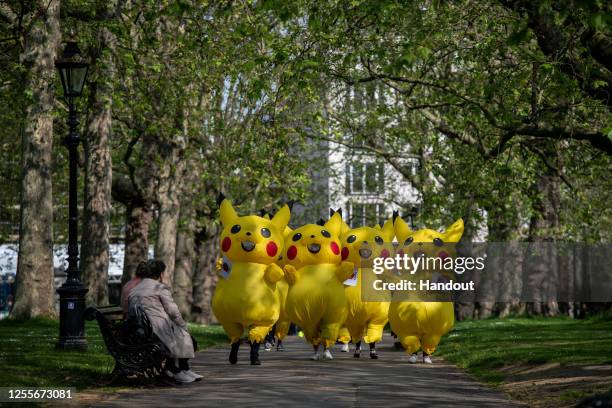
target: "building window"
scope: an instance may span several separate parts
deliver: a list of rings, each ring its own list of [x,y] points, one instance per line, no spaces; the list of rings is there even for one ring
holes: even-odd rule
[[[350,210],[347,218],[352,229],[353,228],[357,228],[363,226],[367,226],[372,227],[378,224],[384,223],[386,215],[385,212],[385,207],[383,203],[356,203],[347,203],[346,208]]]
[[[347,182],[347,186],[350,186],[349,194],[380,194],[384,192],[384,165],[381,163],[354,163],[347,168],[349,171]]]

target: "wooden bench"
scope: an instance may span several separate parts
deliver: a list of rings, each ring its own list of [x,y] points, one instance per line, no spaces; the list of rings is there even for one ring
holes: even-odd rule
[[[105,307],[90,307],[85,310],[85,320],[97,320],[101,332],[107,349],[116,362],[113,371],[115,379],[131,377],[137,377],[147,379],[156,379],[162,374],[165,360],[169,353],[165,345],[153,334],[147,338],[131,333],[125,322],[122,309],[118,306],[109,306]],[[147,319],[146,324],[150,327],[150,323]]]

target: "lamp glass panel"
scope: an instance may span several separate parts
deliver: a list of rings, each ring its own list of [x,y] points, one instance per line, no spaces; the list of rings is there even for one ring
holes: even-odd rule
[[[70,69],[71,73],[69,75],[69,90],[71,95],[80,95],[82,92],[87,71],[87,66],[83,67],[74,67]]]
[[[68,75],[69,69],[65,68],[61,68],[59,69],[61,81],[64,93],[66,96],[69,92],[68,85],[69,87],[69,82]]]

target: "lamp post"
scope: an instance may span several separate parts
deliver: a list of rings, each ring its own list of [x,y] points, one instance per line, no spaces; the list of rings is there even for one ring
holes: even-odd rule
[[[59,72],[65,98],[69,108],[69,116],[68,120],[69,134],[63,141],[69,152],[69,186],[68,257],[67,280],[57,291],[60,296],[60,335],[56,347],[62,349],[79,349],[83,350],[87,348],[84,326],[85,295],[87,290],[79,279],[78,215],[77,196],[78,147],[80,140],[77,130],[78,122],[74,99],[81,96],[89,65],[83,58],[75,41],[68,41],[61,57],[55,64]]]

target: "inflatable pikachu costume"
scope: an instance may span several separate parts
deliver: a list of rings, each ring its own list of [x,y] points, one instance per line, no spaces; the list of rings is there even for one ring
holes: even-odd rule
[[[340,328],[347,315],[346,299],[342,282],[353,274],[353,265],[341,260],[339,235],[342,224],[341,216],[337,213],[324,225],[307,224],[295,230],[286,237],[283,257],[285,261],[285,275],[290,286],[286,302],[286,308],[289,319],[299,325],[309,343],[313,344],[314,352],[313,361],[321,358],[332,359],[332,355],[328,349],[336,340]],[[323,357],[318,353],[321,342],[324,347]]]
[[[286,311],[286,299],[289,288],[289,285],[283,274],[283,277],[276,283],[279,296],[280,306],[279,318],[266,338],[266,347],[270,346],[271,347],[275,337],[277,338],[276,345],[277,351],[283,351],[284,349],[282,342],[288,333],[291,323]],[[280,253],[276,262],[275,263],[282,269],[285,263],[282,253]],[[292,231],[291,227],[286,226],[283,232],[283,236],[289,235]],[[271,215],[263,210],[260,212],[265,219],[272,219]],[[293,202],[291,201],[287,204],[291,207]]]
[[[339,336],[339,342],[348,343],[346,332],[356,345],[354,355],[355,359],[360,357],[362,339],[370,345],[370,356],[373,360],[378,358],[375,347],[375,343],[381,341],[384,327],[388,320],[389,302],[363,302],[362,297],[362,285],[364,273],[372,273],[371,267],[362,268],[372,263],[374,258],[379,257],[386,258],[391,255],[390,250],[384,247],[384,243],[391,245],[394,235],[393,220],[388,220],[382,228],[378,226],[374,228],[362,227],[349,230],[342,235],[342,259],[351,262],[354,266],[354,274],[352,278],[346,281],[345,292],[347,300],[348,314],[343,328]]]
[[[286,309],[286,300],[289,289],[289,285],[285,277],[284,277],[277,282],[277,287],[279,295],[280,305],[280,309],[279,318],[274,327],[274,334],[277,338],[277,350],[284,350],[282,342],[288,333],[291,323],[291,319],[290,319]],[[279,267],[283,268],[285,265],[285,260],[282,254],[276,262]],[[284,230],[283,235],[285,237],[292,233],[292,229],[287,226]]]
[[[228,199],[221,198],[220,207],[220,216],[223,229],[221,236],[221,248],[223,259],[223,266],[219,272],[220,276],[212,301],[213,312],[222,325],[232,344],[229,359],[230,363],[236,364],[240,339],[246,329],[251,347],[251,364],[260,365],[258,353],[260,344],[280,316],[280,302],[277,282],[283,278],[283,271],[275,262],[283,249],[283,232],[290,219],[290,210],[287,205],[283,206],[271,220],[254,215],[238,216]]]
[[[424,362],[431,364],[430,355],[434,352],[442,337],[452,329],[454,324],[454,310],[452,302],[429,302],[393,301],[389,309],[389,320],[391,328],[406,351],[411,354],[409,362],[416,363],[416,352],[422,348]],[[462,218],[458,220],[442,233],[428,229],[412,231],[406,222],[397,216],[394,221],[395,234],[399,244],[398,253],[414,254],[418,251],[423,251],[427,257],[433,258],[438,257],[444,259],[449,256],[444,247],[446,243],[453,244],[459,241],[463,233],[464,226]]]

